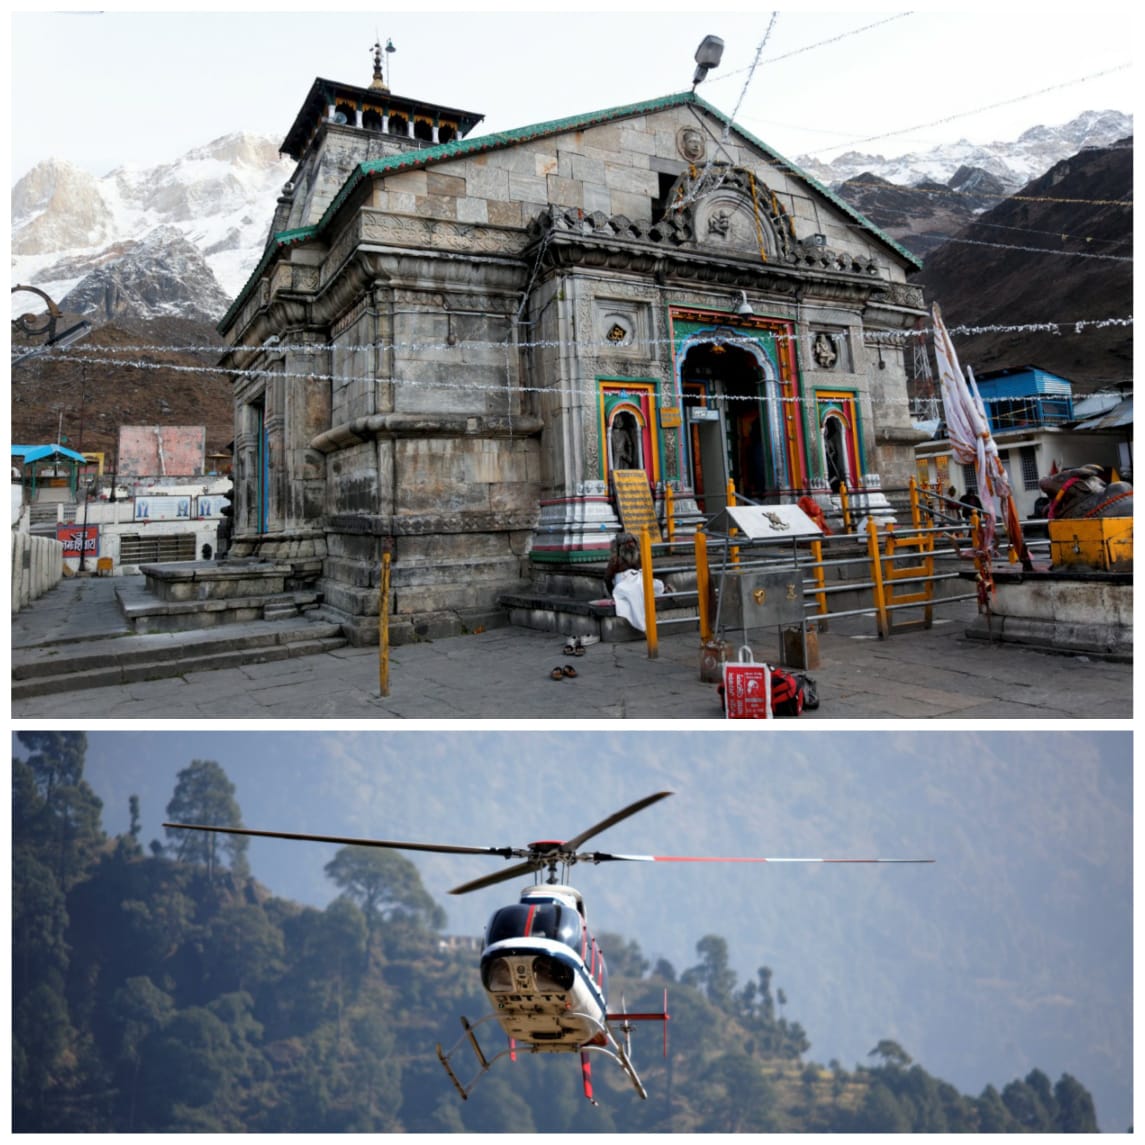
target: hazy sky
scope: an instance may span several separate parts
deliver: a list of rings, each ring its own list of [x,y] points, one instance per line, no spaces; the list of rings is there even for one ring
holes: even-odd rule
[[[64,157],[100,176],[120,165],[158,165],[235,130],[284,137],[315,76],[368,86],[375,38],[394,42],[389,80],[393,92],[485,114],[480,134],[657,97],[690,88],[695,48],[706,33],[721,36],[727,45],[722,63],[698,89],[707,100],[736,119],[785,156],[830,155],[850,147],[891,156],[963,138],[982,143],[1012,139],[1032,125],[1064,123],[1085,109],[1132,111],[1131,33],[1126,13],[1088,11],[1061,18],[1028,4],[963,5],[958,12],[827,10],[774,13],[759,8],[736,11],[559,12],[532,4],[519,11],[438,10],[431,2],[416,13],[379,10],[245,12],[79,11],[12,15],[12,183],[44,157]],[[766,35],[759,65],[749,70]]]

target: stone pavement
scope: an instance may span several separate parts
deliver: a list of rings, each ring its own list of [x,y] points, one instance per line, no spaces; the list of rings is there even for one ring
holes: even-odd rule
[[[379,697],[378,649],[347,647],[316,655],[13,701],[13,719],[144,720],[480,719],[573,721],[589,719],[714,720],[722,718],[715,685],[700,682],[696,631],[662,632],[658,659],[649,660],[644,642],[593,645],[578,659],[563,655],[563,636],[506,626],[467,636],[395,647],[390,654],[390,696]],[[1085,719],[1126,720],[1132,718],[1132,665],[965,639],[964,631],[977,612],[972,601],[938,607],[934,628],[896,631],[886,642],[876,639],[873,617],[838,618],[819,638],[821,666],[811,672],[819,687],[821,707],[785,727],[816,720],[947,719],[962,721]],[[117,626],[108,581],[62,585],[12,618],[15,651],[65,639],[108,637]],[[776,633],[752,632],[752,646],[757,661],[778,653]],[[552,681],[552,668],[572,663],[578,676]]]

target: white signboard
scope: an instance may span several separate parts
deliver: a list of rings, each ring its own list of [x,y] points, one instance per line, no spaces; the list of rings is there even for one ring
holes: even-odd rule
[[[796,505],[774,505],[770,506],[736,506],[726,508],[713,523],[713,531],[726,532],[729,526],[735,528],[750,540],[811,537],[818,537],[823,534],[814,521]]]
[[[134,507],[134,521],[191,519],[191,496],[150,496],[148,497],[136,497]]]

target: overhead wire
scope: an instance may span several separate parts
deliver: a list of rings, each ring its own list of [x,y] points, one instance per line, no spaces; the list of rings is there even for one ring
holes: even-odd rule
[[[1052,85],[1015,97],[954,114],[914,126],[856,139],[849,138],[831,147],[848,148],[867,143],[874,142],[949,123],[1020,102],[1125,70],[1131,67],[1130,63],[1126,62],[1105,70]]]
[[[836,43],[914,14],[910,11],[899,13],[867,25],[837,35],[824,40],[815,42],[774,57],[768,57],[762,60],[763,64],[773,64],[816,49]],[[733,70],[712,78],[710,82],[717,83],[729,79],[746,71],[754,70],[755,64],[748,67]]]

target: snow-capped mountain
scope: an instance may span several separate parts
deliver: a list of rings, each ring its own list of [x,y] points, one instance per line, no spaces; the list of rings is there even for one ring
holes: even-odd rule
[[[39,164],[18,181],[12,192],[12,282],[33,285],[102,321],[110,315],[144,317],[179,315],[216,322],[245,283],[264,250],[276,200],[293,171],[293,161],[279,157],[277,140],[236,132],[190,152],[172,163],[145,169],[124,166],[99,179],[57,158]],[[962,182],[988,182],[992,197],[1013,192],[1063,159],[1091,146],[1106,146],[1132,133],[1132,118],[1117,111],[1086,112],[1061,127],[1032,127],[1015,142],[978,145],[966,141],[893,158],[849,152],[828,165],[808,156],[797,160],[804,170],[834,188],[867,173],[900,187],[923,183],[965,191]],[[959,220],[933,221],[934,204],[921,203],[925,224],[905,198],[901,220],[894,195],[862,182],[854,191],[858,208],[870,210],[872,219],[909,245],[911,235],[926,229],[947,235]],[[36,307],[25,293],[11,295],[14,316]],[[869,200],[877,193],[895,218],[889,222]],[[982,208],[986,200],[962,202],[971,214]]]
[[[99,179],[57,158],[40,163],[18,181],[12,192],[12,281],[37,286],[58,300],[101,319],[116,311],[143,317],[175,314],[217,321],[253,269],[263,249],[276,199],[294,167],[291,160],[279,157],[277,140],[237,132],[193,150],[174,162],[149,169],[122,167]],[[144,287],[147,268],[167,281],[174,293]],[[13,294],[13,313],[29,310],[28,295]]]
[[[889,158],[879,154],[847,152],[827,163],[810,156],[802,156],[794,160],[802,169],[823,183],[834,188],[862,174],[872,174],[899,186],[915,186],[921,183],[947,184],[960,168],[978,169],[996,177],[1006,193],[1013,193],[1045,172],[1056,163],[1088,147],[1104,147],[1133,134],[1133,117],[1117,111],[1086,111],[1066,124],[1053,127],[1041,125],[1028,129],[1016,141],[975,144],[967,140],[941,145],[924,152],[913,152]]]

